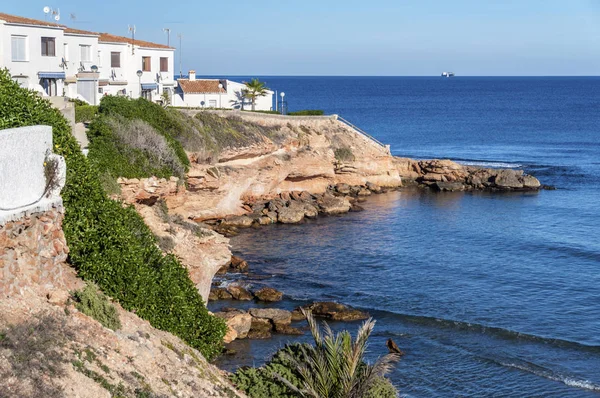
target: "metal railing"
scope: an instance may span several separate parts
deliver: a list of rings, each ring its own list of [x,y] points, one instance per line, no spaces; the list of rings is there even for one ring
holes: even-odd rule
[[[389,146],[384,144],[360,128],[354,125],[345,119],[338,115],[337,119],[348,126],[349,127],[355,130],[369,139],[381,146],[385,148],[389,148]]]

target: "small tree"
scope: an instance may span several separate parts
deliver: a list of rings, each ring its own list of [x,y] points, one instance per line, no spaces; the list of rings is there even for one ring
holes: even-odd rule
[[[266,96],[269,90],[265,82],[261,82],[258,78],[254,78],[249,82],[245,82],[245,88],[242,92],[245,97],[251,99],[252,108],[254,112],[255,108],[256,99],[263,96]]]
[[[323,335],[311,312],[303,310],[308,322],[316,345],[300,345],[301,356],[285,353],[293,369],[300,377],[301,387],[296,387],[292,380],[288,380],[286,375],[274,375],[290,389],[303,397],[322,398],[360,398],[368,396],[370,390],[393,368],[393,364],[400,359],[400,354],[391,353],[380,358],[372,365],[365,363],[363,358],[367,347],[367,341],[374,327],[375,321],[371,319],[367,320],[359,329],[354,342],[348,330],[335,334],[325,322]]]

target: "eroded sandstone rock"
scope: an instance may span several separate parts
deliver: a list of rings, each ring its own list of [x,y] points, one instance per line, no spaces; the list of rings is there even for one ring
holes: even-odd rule
[[[259,290],[255,292],[255,297],[259,300],[269,302],[274,302],[279,301],[283,298],[283,293],[273,288],[269,287],[264,287]]]

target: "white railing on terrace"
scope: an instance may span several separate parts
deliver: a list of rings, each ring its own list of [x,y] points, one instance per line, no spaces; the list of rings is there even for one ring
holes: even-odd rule
[[[338,115],[337,118],[340,121],[358,132],[376,143],[381,146],[389,149],[389,146],[384,144],[360,128],[354,125],[345,119]]]

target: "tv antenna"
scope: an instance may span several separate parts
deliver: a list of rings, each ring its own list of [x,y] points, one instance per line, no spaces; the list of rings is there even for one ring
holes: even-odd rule
[[[134,54],[135,38],[136,26],[134,25],[132,26],[128,25],[128,31],[131,33],[132,37],[132,54]]]
[[[163,28],[163,32],[164,32],[167,34],[168,40],[167,44],[170,48],[170,39],[171,29],[169,28]]]
[[[47,21],[49,16],[55,20],[57,23],[60,19],[60,10],[58,9],[54,9],[48,6],[43,7],[43,11],[45,15],[45,20]]]
[[[182,39],[183,35],[182,34],[178,34],[177,36],[179,39],[179,66],[180,72],[179,76],[181,79],[182,73]]]

